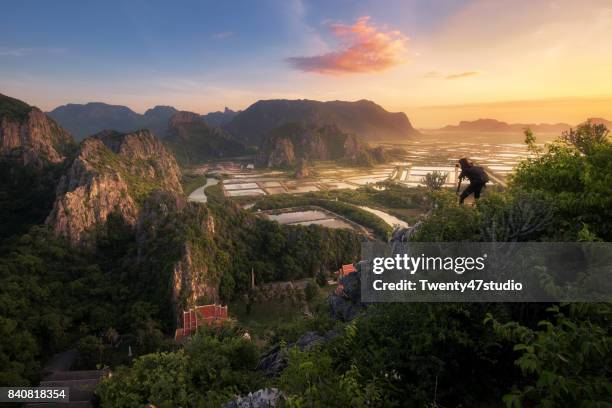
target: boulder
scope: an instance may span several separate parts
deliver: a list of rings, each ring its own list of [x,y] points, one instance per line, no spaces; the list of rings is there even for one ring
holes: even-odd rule
[[[263,371],[266,376],[271,377],[279,375],[287,365],[287,350],[297,346],[302,352],[310,349],[317,345],[322,344],[334,337],[336,333],[332,331],[328,332],[323,336],[313,331],[309,331],[304,334],[294,343],[289,344],[286,348],[282,348],[279,344],[274,346],[262,355],[258,364],[257,369]]]
[[[226,404],[223,408],[266,408],[279,406],[279,402],[282,398],[282,394],[277,388],[264,388],[248,394],[246,397],[240,397]]]

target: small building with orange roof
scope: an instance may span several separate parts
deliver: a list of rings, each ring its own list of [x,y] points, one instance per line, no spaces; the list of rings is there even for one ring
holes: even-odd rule
[[[345,264],[341,266],[341,268],[337,271],[336,271],[338,283],[337,289],[336,287],[335,292],[337,295],[341,295],[343,292],[344,287],[341,281],[342,278],[352,273],[357,272],[357,270],[354,265],[355,264]]]
[[[175,340],[179,341],[184,338],[196,332],[198,327],[205,325],[209,326],[221,324],[228,319],[228,307],[215,304],[210,304],[195,307],[183,312],[183,328],[177,328],[175,332]]]
[[[338,276],[338,282],[342,278],[352,273],[357,271],[354,265],[355,264],[345,264],[341,266],[341,267],[336,273]]]

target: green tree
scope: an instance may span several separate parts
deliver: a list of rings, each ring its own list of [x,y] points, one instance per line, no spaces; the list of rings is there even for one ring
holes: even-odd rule
[[[96,336],[88,335],[79,340],[77,348],[79,355],[79,360],[78,364],[80,368],[87,369],[100,369],[104,364],[104,355],[105,347],[101,339]]]
[[[592,149],[602,144],[610,142],[608,137],[609,131],[604,124],[595,124],[589,121],[579,125],[574,129],[563,132],[560,140],[573,147],[583,154],[587,155],[591,153]]]
[[[485,321],[490,324],[499,336],[515,343],[513,350],[520,355],[515,361],[526,380],[515,384],[503,400],[508,408],[528,406],[550,407],[557,406],[609,406],[612,387],[611,371],[612,363],[612,328],[609,319],[612,308],[610,304],[572,304],[564,306],[554,306],[549,309],[554,315],[552,319],[547,318],[539,322],[537,329],[526,327],[517,322],[500,323],[489,316]]]
[[[568,240],[575,240],[579,231],[585,223],[591,232],[603,239],[612,239],[612,213],[610,209],[612,202],[612,179],[610,175],[612,168],[612,145],[607,136],[607,131],[604,127],[587,123],[568,133],[556,143],[549,146],[546,152],[539,156],[525,161],[520,164],[512,178],[510,186],[513,191],[537,192],[552,205],[556,218],[557,239]]]
[[[149,354],[136,359],[132,367],[120,369],[111,378],[104,380],[99,386],[96,392],[100,395],[102,407],[140,407],[151,404],[157,407],[220,407],[235,396],[263,386],[263,380],[259,374],[253,371],[258,360],[257,350],[251,342],[243,339],[236,330],[222,327],[214,330],[202,329],[190,339],[183,349],[177,351]]]

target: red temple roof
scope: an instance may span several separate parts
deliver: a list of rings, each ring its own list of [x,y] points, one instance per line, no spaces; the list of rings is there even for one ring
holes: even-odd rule
[[[179,340],[190,335],[196,331],[199,326],[218,324],[228,319],[228,313],[227,306],[223,306],[215,304],[211,304],[209,305],[197,306],[188,310],[183,312],[183,328],[178,328],[175,333],[175,340]]]
[[[346,276],[351,273],[356,272],[356,269],[353,264],[345,264],[347,265],[342,265],[341,269],[339,271],[340,277],[342,277]]]

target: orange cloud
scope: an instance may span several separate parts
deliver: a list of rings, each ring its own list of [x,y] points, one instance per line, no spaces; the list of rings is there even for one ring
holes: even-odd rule
[[[478,71],[470,71],[451,74],[445,75],[437,71],[429,71],[422,76],[425,78],[443,78],[448,80],[452,80],[465,78],[482,74]]]
[[[307,72],[314,72],[322,74],[334,74],[361,73],[381,71],[403,62],[403,56],[406,51],[406,45],[408,38],[399,31],[382,31],[370,23],[370,17],[366,16],[359,18],[354,25],[347,25],[340,23],[329,24],[330,32],[341,41],[340,46],[337,50],[317,56],[299,57],[293,57],[286,60],[295,68]]]

